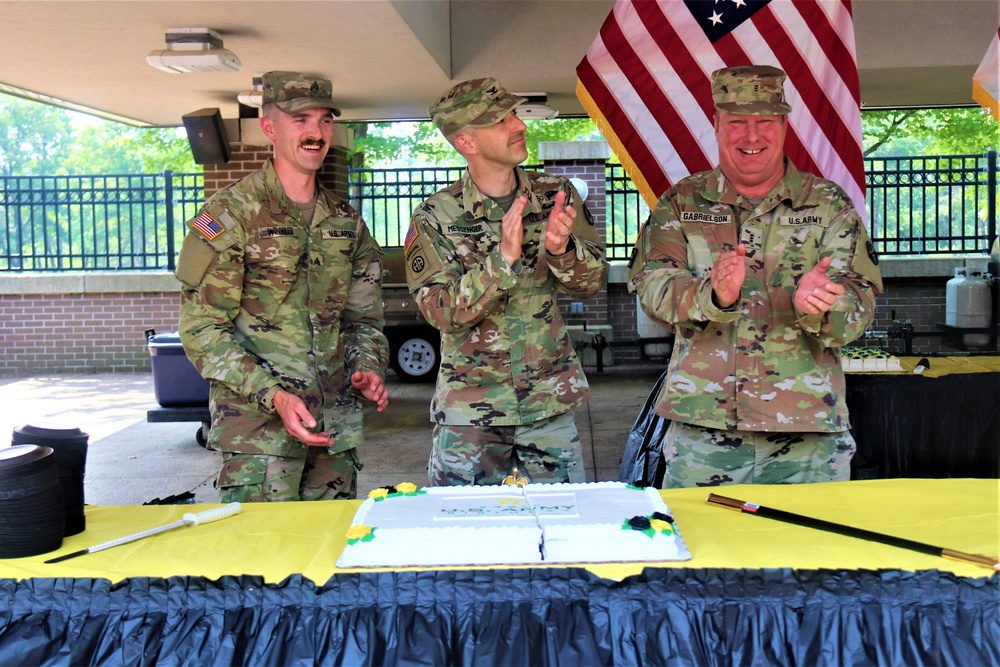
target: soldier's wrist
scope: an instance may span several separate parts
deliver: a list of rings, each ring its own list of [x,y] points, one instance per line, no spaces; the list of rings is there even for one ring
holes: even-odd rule
[[[275,413],[276,409],[274,405],[274,400],[276,396],[281,389],[279,385],[274,385],[266,390],[261,397],[258,402],[262,409],[270,413]]]

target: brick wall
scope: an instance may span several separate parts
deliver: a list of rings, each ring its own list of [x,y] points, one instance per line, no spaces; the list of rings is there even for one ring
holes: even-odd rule
[[[143,332],[151,328],[159,332],[176,331],[179,300],[178,291],[160,292],[34,294],[0,294],[0,321],[4,322],[0,336],[0,376],[33,374],[149,371],[150,367],[149,356]]]
[[[177,281],[169,275],[87,276],[89,283],[80,288],[82,277],[69,278],[70,286],[51,285],[55,278],[31,276],[3,277],[0,287],[0,376],[54,373],[134,372],[149,371],[150,365],[143,332],[152,328],[159,332],[176,331],[179,300]],[[917,333],[934,333],[945,317],[945,277],[887,279],[885,292],[877,302],[874,331],[886,331],[894,319],[909,319]],[[559,302],[568,324],[611,324],[615,343],[631,341],[638,337],[635,296],[628,293],[625,284],[615,281],[596,298],[584,300],[584,315],[572,315],[570,305],[574,300],[560,295]],[[913,354],[950,354],[959,350],[937,335],[924,335],[913,339]],[[613,353],[616,364],[647,362],[637,345],[615,346]],[[902,353],[902,341],[888,341],[891,350]],[[46,280],[46,285],[40,289],[29,286],[33,281]]]

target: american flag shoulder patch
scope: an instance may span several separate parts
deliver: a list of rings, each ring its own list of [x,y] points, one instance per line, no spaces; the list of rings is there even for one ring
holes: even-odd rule
[[[408,253],[411,245],[416,238],[418,234],[417,230],[413,221],[411,221],[410,225],[406,234],[404,241],[404,255]]]
[[[209,240],[213,240],[223,233],[224,229],[219,221],[206,212],[203,212],[196,217],[192,224],[192,228],[196,229],[201,233]]]

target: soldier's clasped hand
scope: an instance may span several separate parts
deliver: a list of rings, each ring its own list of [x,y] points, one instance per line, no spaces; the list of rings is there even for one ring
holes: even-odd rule
[[[572,206],[566,207],[567,194],[561,191],[556,194],[554,206],[549,216],[546,234],[545,245],[547,252],[553,255],[560,255],[565,254],[575,221],[576,211]]]
[[[832,263],[830,257],[824,257],[809,271],[803,275],[799,282],[793,298],[793,303],[799,312],[808,315],[814,315],[830,311],[838,296],[845,293],[844,287],[830,279],[825,273]]]
[[[526,196],[519,196],[512,204],[502,219],[501,226],[502,231],[500,248],[503,256],[508,266],[512,266],[521,257],[522,249],[523,232],[522,213],[527,201]]]
[[[315,433],[309,430],[316,427],[317,423],[310,413],[302,399],[295,395],[284,390],[279,390],[273,399],[273,403],[276,411],[280,416],[287,431],[290,435],[309,446],[329,446],[334,444],[334,440],[325,432]]]
[[[745,244],[740,244],[734,250],[723,252],[713,266],[711,271],[710,278],[716,305],[722,308],[728,308],[739,299],[741,289],[745,280],[746,270],[745,262],[746,248]]]

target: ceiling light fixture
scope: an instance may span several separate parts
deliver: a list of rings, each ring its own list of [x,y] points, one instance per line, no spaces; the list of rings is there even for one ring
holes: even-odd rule
[[[516,110],[519,117],[523,119],[552,119],[558,116],[558,111],[547,105],[547,94],[543,92],[515,92],[514,95],[526,98],[526,102],[518,106]]]
[[[219,33],[209,28],[169,28],[166,33],[166,49],[151,52],[147,57],[148,64],[169,73],[229,72],[241,70],[242,64],[236,55],[223,47],[223,41]]]
[[[252,89],[247,91],[243,91],[238,94],[238,102],[246,106],[253,107],[262,107],[262,74],[254,74],[252,80]]]

